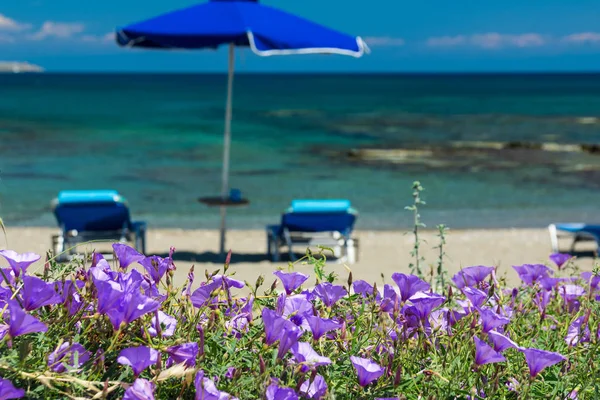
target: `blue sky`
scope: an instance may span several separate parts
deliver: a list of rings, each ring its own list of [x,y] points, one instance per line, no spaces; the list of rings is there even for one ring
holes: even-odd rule
[[[388,0],[263,0],[268,4],[305,17],[336,29],[363,37],[373,52],[362,59],[338,56],[298,56],[261,58],[246,50],[239,52],[237,66],[239,71],[253,72],[260,71],[434,72],[509,71],[600,71],[600,0],[506,0],[500,1],[478,0],[430,0],[410,1]],[[121,49],[114,43],[112,31],[117,27],[158,15],[164,12],[198,3],[190,0],[8,0],[0,4],[0,61],[25,61],[41,65],[50,71],[222,71],[226,68],[226,51],[168,52]]]

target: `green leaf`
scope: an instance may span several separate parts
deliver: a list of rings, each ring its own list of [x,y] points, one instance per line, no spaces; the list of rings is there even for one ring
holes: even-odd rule
[[[4,223],[2,218],[0,218],[0,228],[1,228],[4,235],[5,240],[7,247],[8,245],[8,239],[7,234]]]

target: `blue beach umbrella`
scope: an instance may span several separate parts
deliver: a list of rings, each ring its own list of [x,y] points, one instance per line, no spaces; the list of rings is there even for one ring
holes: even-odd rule
[[[116,39],[120,46],[160,49],[215,49],[222,45],[229,45],[229,67],[227,97],[225,117],[223,167],[222,173],[220,247],[221,254],[225,253],[226,208],[224,204],[227,200],[229,188],[229,170],[234,62],[234,47],[248,47],[256,54],[260,56],[306,54],[335,54],[360,57],[370,50],[361,38],[345,34],[280,10],[261,4],[256,0],[211,0],[211,1],[171,12],[118,29]]]

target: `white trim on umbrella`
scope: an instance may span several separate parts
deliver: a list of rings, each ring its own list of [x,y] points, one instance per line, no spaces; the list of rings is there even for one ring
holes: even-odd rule
[[[260,56],[287,55],[308,54],[334,54],[352,56],[358,58],[365,54],[370,52],[370,49],[361,37],[357,37],[356,40],[359,51],[348,50],[337,48],[305,48],[281,50],[277,49],[263,51],[258,49],[255,42],[254,35],[251,31],[247,32],[250,48],[254,53]]]

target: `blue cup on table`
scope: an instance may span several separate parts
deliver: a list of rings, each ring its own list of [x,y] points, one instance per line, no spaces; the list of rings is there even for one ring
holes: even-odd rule
[[[242,198],[242,194],[240,190],[238,189],[232,189],[230,190],[230,194],[229,196],[231,201],[234,202],[241,202]]]

